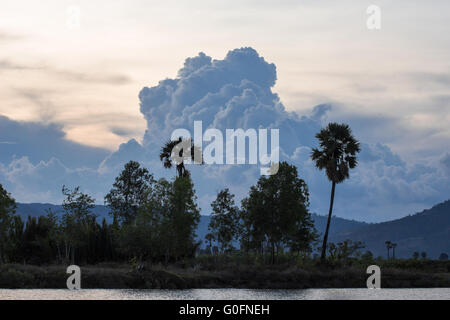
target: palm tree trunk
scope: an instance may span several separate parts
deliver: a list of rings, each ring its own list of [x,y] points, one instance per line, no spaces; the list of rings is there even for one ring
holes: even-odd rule
[[[321,261],[324,261],[326,256],[326,249],[328,236],[329,230],[332,214],[333,205],[335,192],[335,182],[332,182],[332,187],[330,200],[330,204],[328,218],[327,222],[326,229],[323,240],[321,256]]]
[[[273,266],[275,263],[275,245],[273,241],[271,244],[272,248],[271,253],[271,262]]]

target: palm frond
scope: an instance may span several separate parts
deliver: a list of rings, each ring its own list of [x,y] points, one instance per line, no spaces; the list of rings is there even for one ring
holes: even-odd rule
[[[323,128],[316,136],[318,140],[320,148],[313,148],[311,154],[311,158],[315,163],[316,167],[321,170],[325,169],[328,179],[336,183],[340,183],[349,177],[349,171],[358,165],[356,154],[360,151],[360,144],[352,135],[351,129],[347,124],[329,123],[327,127]]]

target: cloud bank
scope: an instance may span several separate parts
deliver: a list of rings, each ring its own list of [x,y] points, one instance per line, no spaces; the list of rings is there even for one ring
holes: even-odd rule
[[[94,167],[107,156],[109,152],[103,149],[85,146],[78,144],[67,139],[61,125],[52,123],[46,124],[35,122],[15,121],[0,115],[0,163],[9,163],[15,158],[19,158],[25,156],[31,161],[36,163],[42,160],[46,161],[52,158],[57,158],[67,166],[75,168],[78,167]]]
[[[322,104],[312,108],[309,114],[302,115],[287,111],[278,95],[272,91],[277,78],[275,65],[266,61],[253,48],[241,48],[230,51],[223,60],[215,60],[203,53],[187,59],[175,78],[162,80],[156,86],[143,88],[139,94],[140,110],[147,122],[147,129],[140,145],[135,139],[121,145],[116,152],[106,156],[102,150],[84,148],[78,145],[71,145],[63,139],[57,127],[50,126],[34,135],[16,123],[11,132],[27,132],[22,139],[23,144],[30,136],[30,143],[21,147],[15,144],[0,144],[0,149],[9,148],[1,159],[0,177],[17,197],[24,201],[27,193],[41,196],[49,201],[60,197],[57,193],[63,183],[72,185],[78,183],[101,199],[125,162],[132,160],[140,161],[157,176],[173,177],[176,171],[163,169],[159,159],[159,152],[163,143],[169,139],[174,129],[183,128],[193,131],[194,121],[202,120],[204,131],[208,128],[226,129],[273,128],[280,131],[280,159],[297,165],[300,175],[309,185],[311,196],[311,210],[321,214],[327,214],[330,185],[323,172],[316,170],[309,157],[311,149],[316,143],[314,136],[326,122],[328,116],[332,115],[336,107],[330,104]],[[442,154],[440,158],[408,163],[383,143],[369,144],[362,141],[360,164],[351,174],[351,179],[337,186],[335,214],[343,217],[369,221],[377,221],[395,218],[417,211],[448,198],[450,190],[449,154]],[[210,214],[210,203],[219,189],[229,187],[240,199],[246,196],[249,186],[256,183],[259,176],[259,167],[247,165],[207,165],[190,167],[202,210],[202,214]],[[39,150],[32,145],[39,145],[38,139],[43,143],[55,141],[56,151],[50,145],[48,150]],[[10,143],[18,141],[12,135],[6,135],[4,141]]]

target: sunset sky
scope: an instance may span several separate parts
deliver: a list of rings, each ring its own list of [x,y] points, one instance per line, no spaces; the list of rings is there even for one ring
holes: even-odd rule
[[[330,120],[350,123],[356,136],[365,143],[385,145],[410,168],[433,168],[435,176],[450,180],[450,36],[450,1],[371,1],[293,0],[271,1],[264,0],[224,1],[166,1],[130,0],[124,1],[0,0],[0,115],[14,122],[40,124],[57,128],[66,140],[85,146],[94,147],[100,158],[119,149],[120,144],[133,139],[142,142],[148,125],[140,109],[138,95],[142,88],[157,86],[159,81],[176,77],[186,58],[197,56],[200,51],[214,59],[223,60],[230,50],[250,46],[269,63],[275,63],[277,81],[272,91],[278,95],[286,110],[308,116],[316,105],[328,104],[333,107],[326,117]],[[25,155],[33,167],[54,157],[51,153],[39,159],[22,149],[19,157],[15,148],[8,159],[0,159],[0,183],[5,184],[20,202],[38,202],[37,194],[15,175],[19,167],[11,162]],[[430,197],[413,203],[407,200],[392,207],[381,208],[383,215],[367,218],[374,221],[397,217],[449,198],[447,190],[431,184],[429,188],[441,189],[431,192]],[[372,3],[381,7],[381,30],[369,30],[366,25],[367,15],[366,10]],[[80,28],[69,27],[73,12],[70,8],[80,8]],[[54,192],[42,190],[42,201],[57,202]],[[73,170],[88,167],[94,170],[98,165],[81,163],[65,166]],[[19,142],[0,136],[0,149]],[[352,214],[337,210],[343,216],[362,219],[355,208]],[[404,210],[395,214],[383,212],[403,206]],[[105,190],[91,187],[91,191],[99,197]],[[379,202],[388,201],[380,193]],[[432,179],[420,171],[421,178]]]

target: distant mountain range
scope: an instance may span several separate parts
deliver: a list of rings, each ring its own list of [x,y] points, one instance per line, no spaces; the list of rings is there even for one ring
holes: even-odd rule
[[[31,203],[27,204],[23,203],[17,203],[16,214],[20,216],[24,222],[27,220],[28,216],[34,217],[38,217],[42,215],[47,215],[47,211],[50,210],[58,216],[61,217],[64,211],[61,205],[57,205],[45,203]],[[97,221],[101,223],[104,217],[108,222],[112,222],[112,218],[109,214],[109,210],[107,206],[101,205],[96,205],[92,210],[93,213],[97,215]]]
[[[419,213],[395,220],[379,223],[366,223],[337,217],[333,217],[330,229],[329,241],[336,242],[348,239],[365,242],[366,250],[370,250],[376,256],[386,256],[385,240],[397,243],[396,256],[400,258],[410,258],[415,251],[421,252],[426,251],[428,258],[438,258],[440,254],[444,252],[450,255],[450,199]],[[60,216],[63,212],[61,205],[35,203],[28,204],[18,203],[17,213],[25,222],[29,215],[35,217],[46,214],[46,210],[51,210]],[[107,207],[103,205],[96,205],[93,211],[96,215],[99,222],[104,218],[109,222],[112,220]],[[197,230],[198,240],[203,239],[208,232],[209,216],[202,216]],[[313,214],[313,218],[317,230],[322,234],[325,230],[327,217]]]
[[[387,256],[387,250],[384,242],[387,240],[397,243],[396,252],[396,257],[411,257],[415,251],[422,252],[426,252],[429,258],[438,258],[441,253],[445,253],[450,254],[450,200],[448,200],[416,214],[407,216],[400,219],[374,224],[367,224],[352,230],[341,230],[331,236],[331,241],[341,241],[345,239],[350,239],[364,242],[367,249],[371,251],[375,256]]]

